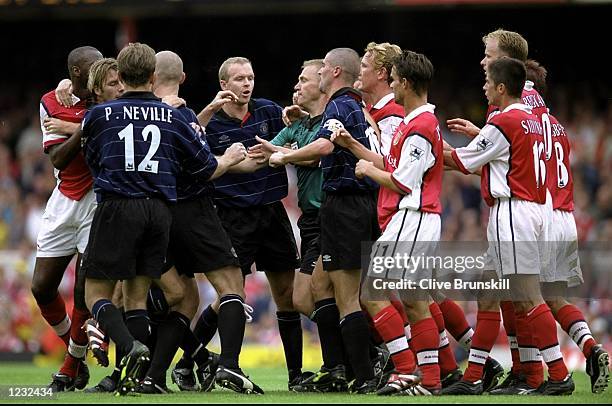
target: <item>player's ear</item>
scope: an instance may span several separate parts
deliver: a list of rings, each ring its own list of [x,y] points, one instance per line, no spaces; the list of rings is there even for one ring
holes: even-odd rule
[[[80,77],[80,69],[78,66],[74,65],[70,67],[70,73],[71,77]]]
[[[225,80],[221,80],[219,81],[221,89],[223,90],[227,90],[227,82]]]
[[[186,74],[183,72],[182,71],[180,82],[179,80],[179,84],[183,84],[186,78]]]

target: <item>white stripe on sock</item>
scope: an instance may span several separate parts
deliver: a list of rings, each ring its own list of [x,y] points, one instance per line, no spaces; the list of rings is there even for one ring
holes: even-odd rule
[[[471,362],[479,364],[484,365],[489,356],[489,352],[479,350],[472,348],[470,350],[468,361]]]
[[[589,327],[587,323],[583,321],[580,321],[573,324],[570,328],[568,334],[573,341],[579,346],[582,351],[584,344],[589,338],[593,338]]]
[[[537,361],[542,358],[541,357],[538,349],[536,348],[531,347],[527,348],[523,347],[519,347],[519,351],[520,361],[522,362]]]
[[[562,358],[562,354],[560,350],[560,346],[558,345],[554,345],[556,346],[540,351],[540,352],[543,359],[547,364]]]
[[[87,346],[87,344],[83,345],[79,345],[74,342],[71,337],[70,341],[69,339],[68,353],[71,355],[76,358],[84,358],[86,354]]]
[[[71,327],[71,320],[70,318],[67,314],[64,319],[60,322],[57,324],[52,326],[57,335],[61,337],[62,336],[69,332]]]
[[[439,348],[442,348],[449,345],[449,341],[446,331],[441,331],[443,332],[439,333]]]
[[[390,342],[386,343],[387,348],[392,355],[408,348],[408,344],[407,340],[405,336],[402,336]]]
[[[519,349],[518,344],[516,336],[507,335],[510,349]]]
[[[463,336],[459,338],[458,342],[465,350],[469,350],[471,346],[472,339],[474,332],[474,331],[471,327]]]
[[[417,362],[419,366],[424,365],[434,364],[438,363],[438,352],[439,351],[436,350],[432,351],[422,351],[417,353]]]

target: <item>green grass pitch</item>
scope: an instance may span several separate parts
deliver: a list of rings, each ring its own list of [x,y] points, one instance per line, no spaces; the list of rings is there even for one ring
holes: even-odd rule
[[[502,404],[507,403],[555,403],[570,402],[576,404],[601,403],[612,404],[612,392],[608,391],[596,396],[590,392],[589,377],[583,373],[573,373],[577,389],[572,396],[563,398],[506,396],[450,397],[446,396],[413,398],[409,397],[381,397],[372,395],[324,394],[303,394],[291,393],[286,390],[286,371],[282,368],[250,368],[247,372],[265,391],[266,395],[240,395],[228,390],[215,389],[212,393],[192,393],[178,392],[168,395],[151,395],[116,397],[111,395],[94,395],[78,392],[59,394],[53,399],[44,400],[32,398],[23,399],[8,398],[6,390],[2,391],[3,395],[0,402],[7,403],[30,403],[34,402],[57,403],[218,403],[376,403],[486,403]],[[4,363],[0,365],[0,387],[32,385],[46,385],[55,369],[51,367],[38,367],[32,364]],[[92,376],[89,384],[94,384],[109,371],[92,365],[90,369]],[[169,384],[170,389],[177,390],[175,384]]]

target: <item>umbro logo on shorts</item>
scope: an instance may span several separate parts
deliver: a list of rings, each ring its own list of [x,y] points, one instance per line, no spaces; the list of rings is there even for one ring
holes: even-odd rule
[[[331,262],[332,259],[331,256],[332,255],[326,254],[322,256],[322,261],[325,262]]]

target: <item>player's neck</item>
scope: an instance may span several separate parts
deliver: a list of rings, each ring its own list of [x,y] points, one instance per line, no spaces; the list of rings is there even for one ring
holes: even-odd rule
[[[498,106],[500,111],[504,111],[507,107],[513,104],[520,103],[523,101],[519,98],[509,97],[502,97]]]
[[[239,105],[235,103],[226,103],[222,108],[223,110],[228,116],[242,120],[248,112],[248,104]]]
[[[407,115],[418,108],[428,103],[427,94],[419,96],[415,95],[411,97],[406,95],[403,105],[406,115]]]
[[[152,88],[151,84],[148,84],[140,86],[130,86],[126,84],[125,87],[125,92],[152,92]]]
[[[90,95],[90,91],[89,93],[88,89],[79,87],[78,84],[75,87],[75,81],[72,81],[73,90],[73,94],[79,98],[80,100],[84,100],[88,98]]]
[[[372,105],[376,105],[380,100],[392,92],[391,88],[385,83],[387,82],[381,83],[383,82],[379,82],[373,91],[369,93],[370,99],[370,101],[369,101]]]
[[[179,85],[160,85],[156,87],[154,92],[157,97],[162,98],[168,96],[178,96],[179,90]]]
[[[312,103],[306,106],[303,106],[304,110],[308,112],[311,117],[315,117],[322,114],[324,112],[326,104],[327,104],[327,97],[321,97],[317,100],[312,101]]]
[[[353,87],[349,84],[345,83],[341,81],[336,81],[330,85],[330,87],[326,93],[326,94],[330,99],[337,91],[346,87]]]

